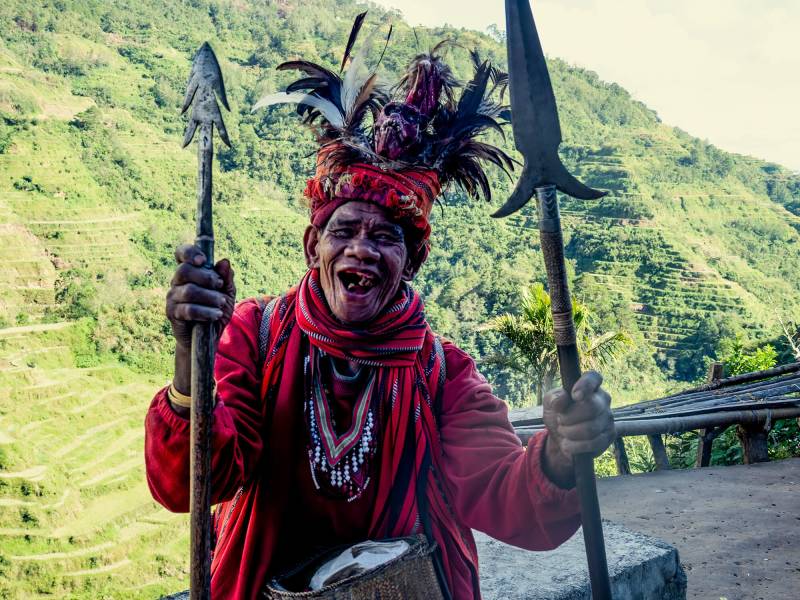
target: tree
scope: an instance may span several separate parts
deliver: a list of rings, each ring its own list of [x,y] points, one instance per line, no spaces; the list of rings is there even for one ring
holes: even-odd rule
[[[790,348],[793,359],[800,362],[800,326],[792,322],[785,322],[782,317],[778,314],[778,320],[781,326],[785,338]]]
[[[491,356],[489,361],[525,374],[529,376],[535,393],[537,405],[541,404],[544,392],[553,386],[558,376],[558,360],[553,331],[550,297],[541,283],[537,283],[523,290],[520,297],[520,315],[505,314],[497,317],[485,324],[482,329],[498,332],[510,341],[512,348],[511,354]],[[591,326],[592,313],[587,305],[573,299],[573,314],[582,369],[598,369],[620,355],[624,348],[632,344],[628,335],[620,330],[598,334]]]
[[[722,357],[727,377],[773,368],[777,363],[777,353],[774,347],[768,344],[756,348],[749,352],[745,351],[745,345],[744,340],[740,335],[732,339],[724,339],[720,345]]]

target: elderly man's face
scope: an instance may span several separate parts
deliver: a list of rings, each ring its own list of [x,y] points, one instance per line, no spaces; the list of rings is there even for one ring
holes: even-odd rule
[[[333,313],[340,321],[350,324],[364,323],[373,320],[394,297],[402,279],[411,280],[416,270],[409,258],[402,228],[390,220],[383,209],[374,204],[353,200],[336,209],[322,230],[311,226],[307,229],[304,240],[305,253],[308,266],[319,269],[321,285],[326,299]]]

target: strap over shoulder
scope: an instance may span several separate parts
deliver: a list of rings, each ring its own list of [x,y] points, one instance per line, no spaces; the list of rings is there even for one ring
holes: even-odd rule
[[[443,389],[446,378],[446,363],[444,351],[440,335],[435,335],[433,344],[434,350],[441,363],[438,381],[438,393],[440,394]]]
[[[271,319],[275,308],[281,296],[277,296],[269,300],[266,298],[259,298],[259,304],[262,310],[262,315],[259,327],[258,343],[259,353],[259,365],[263,365],[266,358],[266,355],[270,340],[269,337]]]

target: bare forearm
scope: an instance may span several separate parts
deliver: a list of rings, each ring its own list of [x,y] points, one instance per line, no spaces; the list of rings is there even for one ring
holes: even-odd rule
[[[182,344],[176,344],[175,359],[175,367],[173,379],[173,384],[176,390],[181,393],[186,395],[190,395],[191,389],[191,348],[183,346]],[[190,409],[171,403],[170,404],[174,411],[181,416],[188,418],[190,414]]]

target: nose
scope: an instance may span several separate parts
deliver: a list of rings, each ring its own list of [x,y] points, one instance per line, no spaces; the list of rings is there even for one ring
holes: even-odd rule
[[[373,241],[369,240],[365,235],[357,235],[352,238],[345,251],[346,255],[357,259],[363,262],[368,262],[372,263],[377,262],[380,258],[380,254]]]

